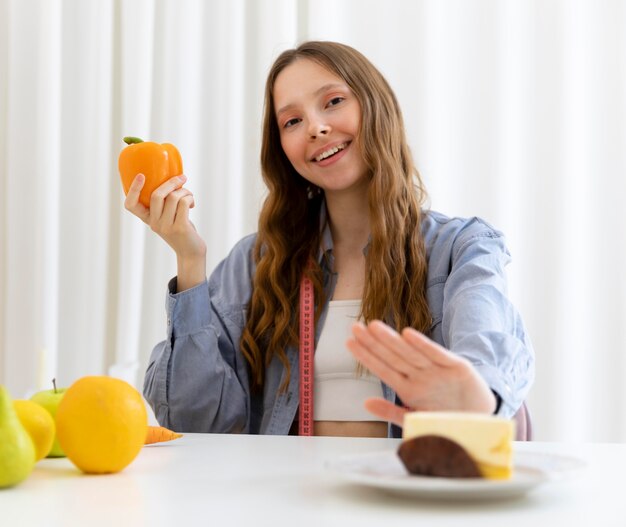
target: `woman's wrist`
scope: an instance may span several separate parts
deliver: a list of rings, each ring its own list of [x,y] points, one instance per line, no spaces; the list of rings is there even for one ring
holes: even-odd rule
[[[206,277],[206,255],[199,255],[201,256],[189,257],[186,258],[178,256],[177,259],[177,292],[181,292],[196,286],[205,281]]]

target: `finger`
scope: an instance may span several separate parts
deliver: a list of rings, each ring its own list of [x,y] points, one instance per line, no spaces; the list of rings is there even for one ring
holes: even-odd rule
[[[413,346],[410,345],[399,333],[389,326],[381,321],[376,320],[368,324],[367,328],[370,333],[376,340],[382,344],[395,356],[398,361],[404,362],[411,367],[423,369],[432,365],[431,361]]]
[[[149,216],[149,209],[139,202],[140,193],[145,183],[145,176],[141,173],[136,175],[131,184],[125,199],[124,205],[127,210],[134,214],[147,223]]]
[[[390,366],[380,359],[367,348],[363,346],[356,339],[352,338],[346,342],[346,345],[355,358],[380,379],[391,387],[397,392],[403,392],[410,386],[407,377],[401,372]]]
[[[460,358],[455,355],[427,337],[423,334],[411,328],[405,328],[402,332],[402,338],[417,349],[419,349],[424,356],[437,365],[448,367],[458,365]]]
[[[145,183],[145,175],[141,173],[138,173],[133,180],[130,185],[128,195],[134,194],[138,198],[141,190]]]
[[[184,196],[179,200],[174,221],[175,224],[182,226],[188,223],[192,223],[189,220],[189,209],[193,207],[194,203],[194,197],[190,192],[188,195]]]
[[[378,341],[375,337],[365,325],[361,323],[355,323],[352,327],[353,334],[358,343],[381,361],[385,363],[388,367],[396,370],[407,376],[412,373],[413,367],[403,360],[398,360],[396,356],[389,350],[385,341]]]
[[[369,398],[365,400],[364,406],[369,412],[384,420],[395,424],[401,427],[403,426],[404,416],[408,411],[408,410],[381,398]]]
[[[180,200],[192,194],[189,190],[184,188],[180,188],[169,193],[165,200],[165,202],[160,220],[160,223],[164,225],[172,225],[175,221],[180,201]]]
[[[176,177],[171,178],[162,184],[153,191],[150,198],[150,202],[151,220],[157,220],[161,218],[165,204],[165,200],[170,193],[182,187],[187,179],[185,175],[181,175]]]

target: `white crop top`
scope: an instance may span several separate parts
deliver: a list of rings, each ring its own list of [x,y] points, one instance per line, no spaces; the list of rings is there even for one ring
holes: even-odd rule
[[[357,374],[357,362],[345,345],[346,340],[351,336],[351,326],[357,319],[361,304],[361,300],[330,301],[325,323],[319,338],[314,357],[314,420],[321,421],[376,421],[381,420],[363,408],[365,399],[371,397],[383,397],[381,382],[377,377],[364,370],[361,374]]]

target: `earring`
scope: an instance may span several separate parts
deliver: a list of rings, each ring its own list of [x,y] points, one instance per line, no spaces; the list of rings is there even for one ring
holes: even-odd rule
[[[318,186],[314,185],[308,185],[306,191],[307,189],[307,197],[309,200],[313,199],[321,194],[321,190]]]

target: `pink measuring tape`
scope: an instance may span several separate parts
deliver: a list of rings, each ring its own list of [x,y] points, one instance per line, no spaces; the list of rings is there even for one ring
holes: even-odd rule
[[[299,333],[299,373],[300,377],[299,398],[299,414],[298,433],[302,436],[313,436],[313,385],[314,363],[314,289],[312,281],[304,275],[300,285],[300,310]]]

